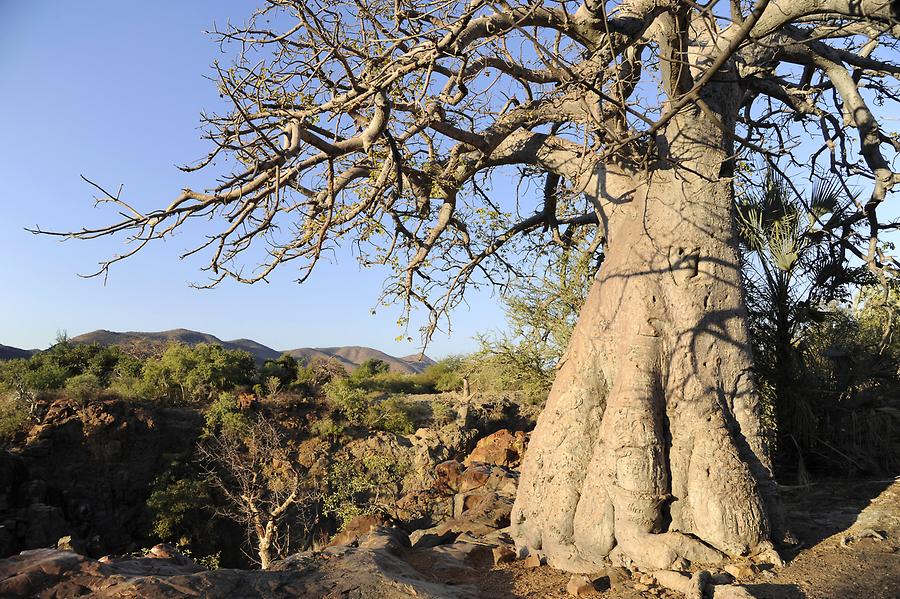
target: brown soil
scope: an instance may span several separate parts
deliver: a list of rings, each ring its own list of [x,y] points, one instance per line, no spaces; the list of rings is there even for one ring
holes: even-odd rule
[[[782,570],[762,569],[751,576],[736,581],[747,586],[756,597],[776,599],[900,599],[900,478],[885,480],[823,481],[810,486],[782,489],[783,500],[794,533],[800,542],[793,550],[781,551],[788,563]],[[565,589],[570,575],[545,566],[529,570],[522,561],[477,570],[476,578],[469,576],[452,582],[477,586],[485,599],[540,598],[570,598]],[[597,592],[595,597],[606,599],[668,598],[681,599],[681,595],[650,583],[648,590],[642,590],[636,573],[635,578],[612,589]],[[427,570],[427,565],[410,560],[420,571]],[[870,530],[884,539],[870,538]]]

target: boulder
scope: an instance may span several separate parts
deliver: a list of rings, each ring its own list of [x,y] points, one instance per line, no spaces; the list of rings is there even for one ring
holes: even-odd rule
[[[521,431],[512,432],[507,429],[502,429],[479,440],[475,448],[464,461],[465,466],[469,466],[478,463],[514,468],[519,466],[524,455],[526,443],[525,433]]]
[[[356,516],[348,522],[343,531],[335,536],[328,544],[328,546],[357,546],[360,539],[379,527],[389,527],[394,525],[393,520],[385,514],[379,513]]]
[[[415,549],[429,548],[452,543],[458,538],[460,533],[450,530],[440,534],[429,533],[422,531],[414,531],[424,533],[416,535],[415,540],[412,546]],[[412,542],[412,535],[410,539]]]
[[[514,561],[516,557],[515,551],[507,545],[500,545],[493,548],[492,553],[493,561],[495,565],[506,563],[510,563]]]
[[[428,571],[440,581],[445,583],[460,584],[472,579],[476,568],[490,567],[493,562],[492,548],[485,545],[469,543],[455,543],[439,546],[421,551],[417,558],[429,564]]]
[[[494,492],[506,496],[515,497],[518,480],[518,473],[503,467],[479,463],[466,467],[458,461],[451,460],[440,463],[435,468],[435,480],[433,488],[438,492],[446,495],[459,494],[469,494],[476,491],[483,493]]]
[[[459,461],[449,460],[435,466],[435,482],[431,489],[414,492],[401,498],[398,502],[394,514],[410,527],[418,530],[412,534],[413,542],[425,534],[442,535],[450,531],[460,534],[465,533],[478,537],[508,526],[519,474],[504,467],[478,464],[465,468]]]
[[[531,569],[537,568],[543,565],[543,561],[540,555],[536,554],[529,554],[525,559],[523,563],[524,567]]]
[[[573,575],[567,583],[566,589],[569,594],[576,597],[581,597],[594,595],[598,593],[591,580],[586,575]]]
[[[453,496],[441,492],[435,488],[417,490],[403,496],[394,504],[393,515],[396,519],[406,523],[412,529],[418,529],[427,528],[453,517]]]

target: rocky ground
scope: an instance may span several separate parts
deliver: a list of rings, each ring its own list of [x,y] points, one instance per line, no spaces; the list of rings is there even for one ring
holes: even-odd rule
[[[293,554],[267,572],[231,569],[207,570],[168,545],[155,546],[145,557],[107,555],[95,560],[105,543],[56,542],[57,535],[72,528],[85,539],[99,519],[126,530],[135,510],[116,507],[131,486],[145,485],[185,428],[198,426],[172,411],[153,413],[104,404],[77,414],[61,406],[31,435],[26,450],[0,460],[0,472],[7,494],[0,493],[0,508],[7,545],[31,548],[0,561],[0,598],[102,597],[107,598],[229,597],[514,598],[600,597],[609,599],[680,598],[690,584],[689,572],[683,577],[611,567],[586,578],[573,577],[542,564],[539,555],[517,560],[506,531],[527,436],[508,418],[490,422],[513,424],[502,430],[466,429],[466,414],[441,428],[421,428],[414,435],[396,436],[381,433],[347,444],[348,453],[377,452],[406,460],[414,466],[390,514],[357,518],[324,549]],[[708,573],[717,584],[706,584],[706,595],[721,599],[754,597],[787,599],[900,598],[900,479],[820,481],[810,486],[783,488],[783,499],[798,545],[781,551],[787,565],[734,564]],[[138,464],[126,480],[117,479],[98,492],[97,477],[109,478],[96,464]],[[92,432],[94,443],[78,444],[86,429]]]
[[[0,597],[64,597],[87,596],[108,598],[228,597],[491,598],[564,598],[574,594],[612,599],[679,598],[682,594],[663,588],[650,574],[613,568],[591,577],[592,588],[574,589],[571,576],[525,560],[504,561],[512,557],[502,549],[505,540],[502,531],[483,535],[460,535],[455,542],[420,536],[418,546],[410,546],[409,537],[399,529],[360,522],[356,534],[346,535],[324,551],[298,554],[279,563],[273,571],[205,570],[167,547],[157,547],[147,557],[90,559],[71,552],[52,549],[32,550],[0,562]],[[715,575],[737,575],[735,584],[712,587],[715,597],[753,597],[779,599],[835,599],[854,598],[887,599],[900,597],[900,480],[827,482],[785,491],[785,501],[800,543],[784,568],[765,568],[736,564]]]

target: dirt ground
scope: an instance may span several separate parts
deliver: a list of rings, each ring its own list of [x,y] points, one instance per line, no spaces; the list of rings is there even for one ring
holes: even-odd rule
[[[800,542],[797,547],[782,552],[787,565],[779,570],[759,570],[740,578],[737,582],[747,585],[754,596],[767,599],[900,599],[900,478],[885,480],[821,481],[810,486],[783,489],[783,500],[791,529]],[[486,599],[505,599],[510,598],[549,599],[570,597],[565,590],[570,575],[545,567],[526,569],[521,561],[480,570],[478,581],[465,581],[477,584]],[[603,599],[671,598],[680,599],[682,595],[659,587],[645,577],[643,581],[635,578],[621,582],[612,588],[597,592],[594,596]]]

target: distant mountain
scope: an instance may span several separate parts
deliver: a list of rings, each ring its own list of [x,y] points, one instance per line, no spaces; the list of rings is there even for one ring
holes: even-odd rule
[[[259,364],[268,359],[277,359],[282,353],[251,340],[243,339],[231,341],[224,341],[210,334],[184,329],[176,329],[162,332],[116,332],[105,330],[99,330],[70,338],[70,342],[87,344],[96,343],[106,346],[114,345],[121,347],[129,353],[142,357],[161,354],[170,343],[179,342],[188,345],[195,345],[203,343],[219,345],[226,349],[248,351]]]
[[[0,360],[7,360],[24,358],[28,358],[38,350],[25,350],[18,348],[0,344]]]
[[[306,363],[315,358],[331,358],[335,359],[351,370],[370,359],[378,359],[387,363],[391,371],[410,374],[419,373],[435,362],[426,356],[420,362],[418,355],[400,358],[395,357],[375,349],[358,346],[345,346],[343,347],[309,348],[301,348],[284,352]]]
[[[349,370],[353,370],[368,359],[380,359],[387,363],[391,371],[410,374],[420,372],[435,362],[426,356],[421,361],[417,355],[398,358],[372,348],[356,346],[317,348],[301,348],[285,351],[278,351],[250,339],[241,339],[230,341],[224,341],[210,334],[184,329],[177,329],[163,332],[116,332],[105,330],[99,330],[74,337],[69,340],[74,343],[96,343],[106,346],[115,345],[121,347],[131,354],[144,357],[160,354],[169,343],[178,342],[191,345],[203,343],[220,345],[227,349],[248,351],[259,364],[268,359],[276,359],[285,352],[306,364],[315,358],[335,359]]]

